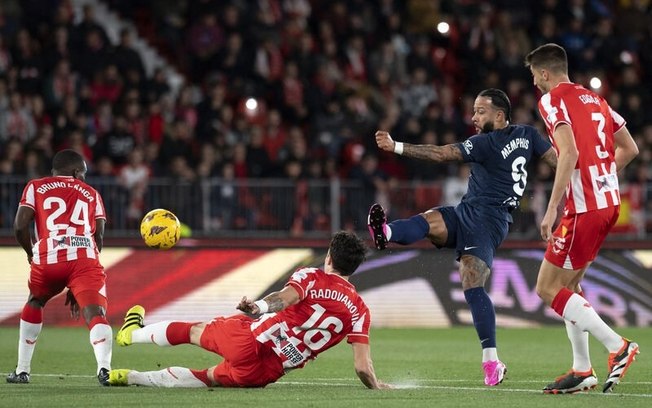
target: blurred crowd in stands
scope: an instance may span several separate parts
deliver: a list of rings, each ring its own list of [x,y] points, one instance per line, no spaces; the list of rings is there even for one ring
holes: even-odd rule
[[[192,182],[207,177],[244,178],[329,179],[333,177],[359,181],[378,193],[389,189],[393,180],[437,180],[464,185],[464,169],[454,165],[432,165],[378,152],[372,135],[376,129],[388,129],[396,139],[413,143],[445,144],[460,141],[475,133],[470,121],[476,92],[493,86],[507,91],[513,104],[513,122],[532,124],[543,130],[536,106],[538,95],[522,59],[533,47],[554,41],[567,48],[572,81],[595,87],[626,120],[642,152],[624,176],[623,181],[645,183],[652,179],[652,115],[648,114],[652,95],[652,2],[648,0],[513,0],[491,1],[467,0],[105,0],[122,18],[135,22],[136,31],[123,30],[114,44],[89,4],[76,15],[70,0],[3,0],[0,4],[0,175],[18,175],[32,178],[48,174],[53,152],[63,148],[75,148],[87,158],[90,176],[115,177],[133,193],[129,211],[141,214],[140,200],[150,177],[168,176]],[[148,72],[133,44],[135,35],[146,39],[186,76],[186,83],[177,90],[169,86],[165,66]],[[537,165],[531,172],[531,180],[549,182],[552,172]],[[459,185],[446,187],[459,200]]]

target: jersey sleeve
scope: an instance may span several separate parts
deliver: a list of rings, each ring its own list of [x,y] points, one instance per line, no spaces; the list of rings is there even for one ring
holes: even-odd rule
[[[539,105],[540,113],[551,135],[559,124],[566,124],[572,127],[572,123],[565,104],[563,100],[557,96],[553,96],[549,92],[541,97]]]
[[[105,209],[101,195],[97,191],[95,192],[96,202],[95,215],[95,219],[106,219],[106,214]]]
[[[462,142],[455,144],[459,149],[463,157],[463,162],[467,163],[470,162],[477,162],[479,163],[484,161],[488,150],[486,146],[490,139],[485,135],[475,135]]]
[[[613,132],[615,133],[621,129],[626,125],[626,122],[624,118],[610,107],[609,106],[609,111],[612,119],[613,121]]]
[[[291,276],[286,286],[292,286],[299,294],[301,300],[305,299],[308,290],[312,288],[315,284],[317,277],[317,273],[318,269],[314,268],[300,268],[295,271]]]
[[[530,131],[533,145],[533,152],[536,157],[540,157],[548,151],[552,146],[548,139],[543,137],[536,128],[532,127],[528,127]]]
[[[369,309],[362,303],[364,305],[362,309],[364,312],[360,314],[360,316],[357,321],[354,322],[351,332],[347,337],[347,341],[349,344],[356,343],[369,344],[369,331],[371,319]]]
[[[30,181],[26,186],[23,191],[19,204],[19,206],[26,206],[31,208],[34,210],[36,209],[35,196],[35,190],[33,182]]]

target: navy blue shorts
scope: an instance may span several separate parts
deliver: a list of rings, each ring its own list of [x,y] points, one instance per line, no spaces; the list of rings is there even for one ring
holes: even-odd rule
[[[506,237],[509,230],[509,222],[502,218],[500,213],[493,214],[491,210],[483,209],[463,203],[461,203],[455,207],[449,206],[434,208],[441,213],[448,232],[447,243],[442,247],[455,249],[458,262],[462,255],[469,254],[482,259],[491,269],[496,250]]]

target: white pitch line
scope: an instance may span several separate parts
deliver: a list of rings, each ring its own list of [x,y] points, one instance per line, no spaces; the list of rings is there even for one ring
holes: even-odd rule
[[[525,389],[513,389],[501,387],[467,387],[449,386],[427,385],[420,384],[410,385],[401,384],[398,380],[397,389],[430,389],[453,390],[482,391],[494,392],[525,393],[540,394],[541,390]],[[282,381],[268,385],[270,386],[297,385],[338,386],[358,387],[359,383],[355,379],[347,378],[315,378],[314,381]],[[67,374],[31,374],[35,377],[61,377],[84,378],[95,378],[95,376],[89,375]],[[431,382],[468,382],[473,380],[465,380],[459,379],[455,380],[423,379],[411,379],[410,382],[426,383]],[[604,396],[652,398],[652,394],[635,394],[609,393]],[[627,382],[627,384],[638,385],[645,385],[652,384],[652,382]],[[511,383],[535,383],[539,381],[512,381],[506,380]],[[575,395],[587,395],[587,393],[579,393]]]
[[[430,389],[453,390],[463,390],[470,391],[520,393],[542,394],[540,390],[524,389],[512,389],[500,387],[467,387],[445,386],[421,385],[409,385],[403,386],[399,385],[396,389]],[[336,386],[342,386],[357,387],[360,385],[353,383],[334,383],[322,382],[324,383],[305,381],[282,381],[280,382],[268,385],[269,386],[296,385]],[[652,398],[652,394],[632,394],[610,393],[606,393],[605,396],[631,397]],[[588,395],[588,393],[578,393],[574,395]]]

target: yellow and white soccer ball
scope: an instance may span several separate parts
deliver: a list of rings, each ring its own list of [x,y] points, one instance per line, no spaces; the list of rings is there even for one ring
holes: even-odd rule
[[[176,216],[170,211],[165,209],[154,209],[147,213],[143,218],[140,225],[140,232],[145,244],[149,247],[159,249],[168,249],[174,246],[179,240],[181,233],[181,227],[180,222]]]

